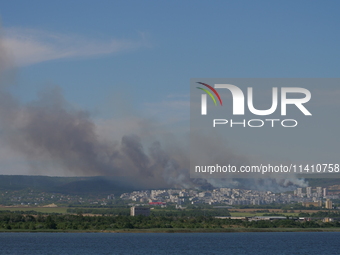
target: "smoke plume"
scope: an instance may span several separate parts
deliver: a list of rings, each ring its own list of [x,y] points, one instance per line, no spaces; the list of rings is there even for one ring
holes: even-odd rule
[[[209,180],[197,179],[191,179],[189,175],[189,159],[188,150],[183,146],[164,146],[164,142],[154,138],[148,147],[143,142],[142,136],[128,133],[119,138],[113,139],[106,137],[102,137],[97,126],[87,111],[75,109],[63,97],[61,89],[57,87],[41,92],[35,101],[23,104],[9,92],[8,87],[13,81],[6,76],[11,67],[10,56],[1,44],[0,38],[0,72],[1,78],[0,95],[0,137],[2,145],[21,155],[26,161],[30,174],[35,173],[44,174],[47,169],[53,172],[49,175],[106,176],[125,176],[132,179],[140,185],[148,188],[167,187],[192,188],[235,187],[244,187],[258,189],[285,189],[290,186],[301,186],[305,183],[296,183],[294,179],[290,181],[262,180],[252,180],[240,179],[236,180],[214,179]],[[225,150],[224,155],[229,155],[228,160],[239,162],[244,159]]]

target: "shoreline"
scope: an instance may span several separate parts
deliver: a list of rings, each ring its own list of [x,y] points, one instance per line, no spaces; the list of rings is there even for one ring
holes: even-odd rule
[[[210,229],[201,229],[196,229],[130,229],[108,230],[28,230],[24,229],[12,230],[0,230],[0,233],[235,233],[258,232],[340,232],[340,228],[232,228]]]

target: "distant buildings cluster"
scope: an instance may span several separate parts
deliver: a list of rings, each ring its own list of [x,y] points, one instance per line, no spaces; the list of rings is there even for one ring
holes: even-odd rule
[[[323,206],[327,209],[333,209],[333,204],[331,199],[339,199],[339,195],[337,194],[328,194],[328,190],[327,188],[317,187],[314,189],[311,187],[306,187],[305,190],[305,194],[303,188],[297,188],[294,192],[294,196],[298,197],[298,202],[301,202],[303,206],[310,207],[310,206],[321,207]]]
[[[320,207],[324,206],[328,209],[333,209],[332,199],[338,199],[340,195],[331,195],[327,194],[327,188],[317,187],[313,189],[311,186],[306,188],[297,188],[294,192],[276,193],[269,191],[259,191],[242,189],[222,188],[206,191],[200,191],[188,189],[149,190],[147,191],[136,191],[129,193],[125,193],[120,196],[121,199],[134,201],[138,204],[145,204],[165,206],[166,203],[176,203],[178,208],[185,204],[206,204],[215,205],[219,204],[232,205],[261,205],[277,203],[279,204],[300,203],[307,207],[311,206]]]
[[[340,185],[339,186],[326,188],[320,187],[315,187],[297,188],[296,190],[289,192],[276,193],[269,191],[260,191],[243,189],[221,188],[210,190],[201,191],[192,189],[170,189],[148,190],[134,191],[130,193],[124,193],[117,197],[113,194],[109,194],[104,197],[101,195],[82,196],[78,195],[67,195],[55,193],[37,192],[31,191],[27,192],[7,191],[0,193],[0,204],[4,205],[27,206],[39,206],[53,203],[58,204],[71,204],[92,205],[105,206],[111,204],[115,204],[117,200],[125,200],[127,204],[133,201],[132,205],[145,204],[164,207],[168,204],[175,204],[177,208],[182,208],[189,204],[198,204],[221,205],[231,206],[238,205],[260,205],[301,203],[304,207],[323,207],[329,209],[334,208],[333,200],[339,199]]]

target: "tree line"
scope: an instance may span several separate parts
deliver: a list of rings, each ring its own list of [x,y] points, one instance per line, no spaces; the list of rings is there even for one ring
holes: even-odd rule
[[[200,209],[194,208],[192,209],[185,209],[181,210],[171,209],[159,209],[151,210],[151,216],[163,216],[170,217],[174,216],[179,217],[187,217],[210,216],[230,216],[229,210],[224,208],[220,209],[208,208]],[[66,213],[83,214],[96,214],[104,216],[107,215],[115,215],[119,216],[123,215],[127,216],[130,215],[130,208],[69,208]]]
[[[9,212],[0,213],[0,230],[25,230],[29,231],[40,230],[54,230],[67,231],[71,230],[88,231],[108,230],[131,229],[155,229],[162,228],[166,229],[179,228],[191,229],[200,228],[228,228],[232,227],[249,228],[313,228],[336,227],[340,227],[340,222],[334,222],[324,223],[320,221],[309,221],[301,222],[296,220],[290,219],[267,221],[264,220],[254,221],[227,219],[221,219],[210,216],[205,216],[201,215],[196,217],[180,216],[135,216],[137,217],[123,215],[117,216],[91,216],[64,214],[66,215],[56,214],[44,215],[40,214],[36,215],[25,214]]]

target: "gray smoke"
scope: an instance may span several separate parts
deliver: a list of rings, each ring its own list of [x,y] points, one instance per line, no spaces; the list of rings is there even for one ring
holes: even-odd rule
[[[237,180],[217,179],[206,180],[200,179],[191,179],[189,175],[189,158],[188,151],[179,146],[168,146],[164,148],[159,140],[155,139],[150,146],[145,146],[141,136],[134,134],[123,135],[121,139],[113,140],[109,138],[100,139],[97,126],[87,111],[75,109],[64,99],[61,90],[57,87],[41,92],[36,100],[27,104],[23,104],[10,93],[7,88],[14,81],[10,79],[2,79],[0,90],[0,134],[2,146],[8,146],[14,151],[24,156],[30,169],[30,173],[43,173],[48,168],[53,168],[53,175],[62,175],[95,176],[99,175],[106,176],[125,176],[130,178],[140,185],[148,188],[167,187],[190,188],[237,187],[246,187],[256,189],[260,187],[271,190],[278,190],[297,185],[303,186],[304,182],[298,183],[294,180],[253,180],[241,179]],[[0,74],[2,78],[8,74],[10,59],[0,40]],[[229,155],[226,159],[230,162],[239,164],[247,159],[233,154],[226,149],[222,156]],[[220,143],[219,151],[223,151],[223,147]]]
[[[177,182],[172,180],[167,184],[166,175],[162,175],[163,172],[172,171],[176,177],[176,171],[182,171],[179,162],[161,148],[160,142],[155,141],[147,151],[138,135],[126,135],[116,142],[108,140],[104,141],[99,138],[96,126],[86,111],[72,109],[65,100],[57,87],[50,91],[41,93],[38,100],[25,105],[21,104],[14,99],[12,95],[2,90],[0,94],[0,111],[1,131],[4,135],[6,144],[16,151],[22,153],[31,164],[32,169],[43,169],[46,165],[51,163],[76,175],[128,176],[146,184],[154,183],[158,186],[168,186]],[[183,182],[189,180],[181,178]]]

